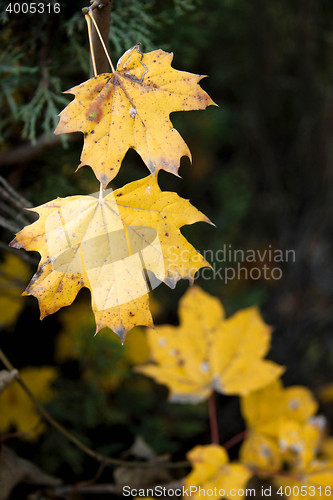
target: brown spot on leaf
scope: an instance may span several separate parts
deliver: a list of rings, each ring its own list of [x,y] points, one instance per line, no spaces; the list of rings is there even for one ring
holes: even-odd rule
[[[103,113],[101,106],[101,102],[98,102],[94,101],[89,107],[86,113],[86,116],[89,121],[94,121],[95,123],[99,123],[102,117]]]

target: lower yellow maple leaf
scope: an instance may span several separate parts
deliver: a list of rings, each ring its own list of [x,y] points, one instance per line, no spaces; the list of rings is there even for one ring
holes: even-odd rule
[[[187,455],[188,460],[192,463],[193,469],[185,479],[184,486],[192,499],[196,500],[207,496],[212,499],[217,500],[221,498],[230,498],[238,500],[244,496],[246,483],[250,478],[252,474],[244,465],[237,463],[229,463],[229,458],[227,452],[222,446],[212,444],[204,446],[197,446],[190,451]]]
[[[284,368],[271,361],[263,359],[269,349],[271,330],[262,320],[257,308],[249,308],[238,312],[228,319],[224,319],[224,311],[218,299],[211,296],[198,287],[191,287],[181,300],[179,309],[180,327],[165,325],[157,327],[157,334],[155,330],[148,331],[152,360],[156,363],[138,367],[138,371],[154,378],[157,382],[167,385],[170,391],[170,400],[180,402],[195,402],[207,398],[213,390],[229,395],[244,395],[265,385],[282,374]]]
[[[152,326],[152,317],[149,309],[148,292],[162,281],[173,288],[181,277],[192,280],[198,269],[209,264],[188,242],[181,234],[180,227],[200,221],[210,222],[208,218],[175,193],[161,191],[155,178],[149,176],[110,193],[104,197],[86,196],[73,196],[57,199],[33,209],[39,216],[38,220],[18,233],[11,245],[39,252],[41,256],[40,264],[25,293],[38,297],[42,318],[72,303],[81,287],[87,287],[91,290],[92,306],[97,326],[96,332],[108,326],[124,340],[127,331],[137,325]]]

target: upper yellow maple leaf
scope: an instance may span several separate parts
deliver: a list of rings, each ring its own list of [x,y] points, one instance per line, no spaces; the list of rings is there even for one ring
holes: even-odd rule
[[[38,220],[18,233],[11,245],[40,252],[41,259],[38,270],[25,292],[38,298],[42,317],[55,312],[62,307],[71,304],[82,287],[88,287],[91,292],[93,309],[98,330],[108,326],[123,339],[127,331],[137,325],[153,326],[148,301],[148,290],[162,281],[173,287],[181,277],[192,280],[197,270],[209,264],[188,242],[178,229],[184,225],[209,220],[186,200],[171,192],[161,192],[156,178],[148,177],[131,183],[101,198],[90,196],[72,196],[54,200],[34,209],[40,216]]]
[[[256,308],[251,308],[240,311],[228,319],[224,319],[224,311],[219,301],[197,287],[191,287],[181,300],[179,309],[180,327],[166,325],[157,327],[157,333],[154,329],[147,332],[150,345],[152,358],[155,363],[138,368],[138,371],[154,378],[159,382],[169,387],[171,401],[199,401],[208,397],[213,390],[226,394],[246,394],[265,385],[282,374],[284,368],[272,362],[263,359],[269,348],[271,333],[270,327],[265,324]]]
[[[222,446],[213,444],[204,446],[197,446],[190,451],[187,455],[188,460],[192,463],[193,469],[185,479],[184,486],[191,498],[195,500],[208,496],[212,499],[217,500],[221,498],[226,498],[240,500],[244,495],[245,486],[252,474],[244,465],[237,463],[229,463],[229,458],[227,452]],[[243,489],[243,494],[240,493]]]
[[[135,149],[153,174],[160,169],[177,174],[181,156],[191,157],[188,147],[173,126],[168,116],[173,111],[203,109],[214,103],[198,84],[202,76],[176,70],[171,67],[173,54],[158,50],[143,54],[140,50],[139,45],[135,45],[120,58],[115,72],[101,74],[67,91],[75,95],[75,99],[60,113],[60,121],[55,131],[56,134],[80,131],[84,133],[84,147],[82,152],[80,165],[90,165],[99,181],[105,186],[117,175],[123,158],[129,148]]]

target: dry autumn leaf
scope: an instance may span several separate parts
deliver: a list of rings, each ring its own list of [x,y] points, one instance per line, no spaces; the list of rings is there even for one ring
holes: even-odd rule
[[[176,70],[171,67],[173,54],[158,50],[143,54],[140,49],[139,45],[135,45],[120,58],[115,72],[101,74],[67,91],[75,95],[75,99],[60,113],[60,121],[55,131],[56,134],[80,131],[84,133],[84,145],[79,166],[90,165],[99,181],[105,186],[117,175],[123,158],[129,148],[135,149],[140,155],[153,175],[160,169],[177,174],[181,157],[186,156],[191,157],[188,147],[173,126],[169,118],[171,112],[186,110],[201,110],[214,103],[198,83],[204,76]]]
[[[182,235],[179,228],[187,224],[209,220],[186,200],[171,192],[162,192],[152,175],[109,193],[105,198],[90,196],[75,196],[60,198],[33,209],[40,216],[38,220],[18,233],[11,245],[39,252],[41,256],[40,265],[24,294],[38,297],[42,318],[73,302],[81,287],[88,287],[91,292],[93,310],[98,330],[108,326],[124,340],[127,331],[137,325],[153,326],[148,299],[148,290],[162,281],[173,288],[181,277],[192,280],[197,270],[209,264],[188,242]]]
[[[15,380],[19,372],[15,369],[12,370],[0,370],[0,394]]]
[[[271,361],[263,359],[269,349],[271,333],[271,328],[263,322],[257,309],[251,308],[240,311],[228,319],[224,319],[224,313],[221,303],[198,287],[191,287],[181,300],[179,309],[180,327],[166,325],[160,326],[155,330],[148,331],[148,338],[151,349],[151,356],[155,364],[148,364],[136,370],[154,378],[157,382],[167,385],[170,391],[170,400],[181,402],[195,402],[207,398],[214,389],[222,394],[244,395],[267,384],[281,375],[284,368]]]
[[[7,500],[13,497],[12,492],[17,485],[21,484],[28,485],[49,486],[59,486],[62,482],[61,480],[49,475],[44,472],[31,462],[18,456],[15,452],[3,444],[2,443],[0,459],[0,500]],[[21,497],[26,495],[22,492]]]

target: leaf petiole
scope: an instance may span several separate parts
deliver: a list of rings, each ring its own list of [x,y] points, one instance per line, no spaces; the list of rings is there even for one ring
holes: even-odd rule
[[[91,54],[93,69],[95,78],[97,75],[97,70],[96,65],[94,52],[92,40],[91,25],[91,20],[89,15],[87,14],[85,14],[85,19],[87,23],[88,33],[89,42]]]
[[[110,65],[113,74],[114,72],[115,74],[115,69],[112,63],[111,59],[109,55],[103,39],[99,29],[91,11],[89,9],[88,15],[91,19],[93,23],[102,45],[106,56]]]

